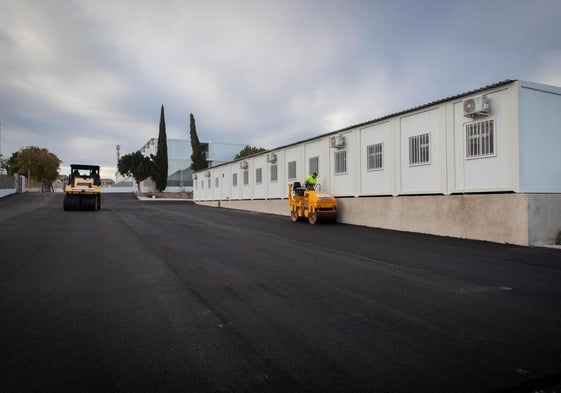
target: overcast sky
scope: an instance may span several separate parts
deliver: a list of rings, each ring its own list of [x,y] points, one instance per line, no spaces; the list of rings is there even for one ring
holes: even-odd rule
[[[189,139],[189,113],[194,113],[200,141],[241,143],[270,149],[511,78],[561,86],[561,0],[496,0],[443,1],[403,0],[279,1],[95,0],[0,0],[0,100],[1,152],[5,157],[25,146],[45,147],[67,163],[100,164],[110,173],[116,165],[115,145],[121,145],[121,154],[132,153],[158,134],[160,107],[164,104],[168,139]]]

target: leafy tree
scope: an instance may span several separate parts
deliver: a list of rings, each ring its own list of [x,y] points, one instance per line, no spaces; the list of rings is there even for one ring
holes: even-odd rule
[[[167,185],[168,171],[168,165],[167,142],[166,129],[164,111],[164,107],[162,104],[159,127],[159,132],[156,156],[152,156],[154,163],[152,177],[155,183],[156,189],[160,192],[164,191]]]
[[[248,145],[246,145],[235,157],[234,159],[237,159],[242,158],[248,156],[266,151],[268,150],[264,148],[262,148],[252,147]]]
[[[206,159],[204,151],[203,151],[197,134],[195,120],[193,114],[190,114],[190,135],[192,151],[191,160],[191,168],[194,172],[208,167],[208,163]]]
[[[133,177],[137,184],[139,196],[140,194],[140,182],[151,176],[153,172],[153,162],[150,158],[143,155],[139,150],[135,152],[121,157],[118,162],[118,170],[121,175]]]
[[[12,155],[8,161],[9,173],[12,174],[18,173],[40,182],[42,186],[42,191],[52,191],[52,182],[56,179],[61,161],[57,156],[46,149],[34,146],[30,146],[20,150]]]

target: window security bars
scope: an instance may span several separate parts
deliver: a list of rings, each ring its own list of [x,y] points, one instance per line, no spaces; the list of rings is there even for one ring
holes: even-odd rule
[[[367,170],[376,170],[383,169],[383,143],[376,143],[378,144],[368,145],[367,148]]]
[[[256,178],[255,180],[256,184],[261,184],[262,182],[262,168],[257,168],[256,171]]]
[[[339,174],[346,173],[347,169],[347,154],[346,150],[340,150],[342,151],[338,151],[334,152],[334,162],[335,166],[334,171],[335,174]]]
[[[491,156],[495,156],[495,128],[494,119],[489,119],[487,120],[466,124],[465,130],[466,140],[466,159],[490,157]]]
[[[296,179],[296,161],[291,161],[289,162],[288,163],[288,179]]]
[[[309,174],[313,173],[317,173],[319,176],[319,157],[317,156],[313,157],[310,157],[309,160]]]
[[[409,165],[419,165],[430,164],[430,133],[425,133],[423,134],[417,135],[409,137]]]

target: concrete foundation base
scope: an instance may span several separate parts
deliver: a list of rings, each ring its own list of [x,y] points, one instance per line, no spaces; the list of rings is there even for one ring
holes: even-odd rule
[[[561,194],[476,194],[470,195],[379,197],[349,198],[338,198],[339,213],[337,221],[343,223],[396,230],[520,245],[526,246],[554,244],[557,236],[561,229]],[[203,205],[261,212],[289,216],[289,211],[287,199],[281,200],[204,201],[195,201],[199,204]]]

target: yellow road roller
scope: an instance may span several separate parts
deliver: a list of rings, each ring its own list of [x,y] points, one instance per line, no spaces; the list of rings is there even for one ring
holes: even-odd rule
[[[306,219],[312,224],[327,222],[335,222],[337,218],[337,201],[333,196],[322,190],[319,184],[312,188],[303,188],[300,182],[288,183],[288,201],[291,211],[291,220],[294,222]]]
[[[100,209],[101,205],[101,190],[100,167],[93,165],[88,165],[72,164],[69,180],[65,187],[65,193],[63,207],[64,211],[96,211]]]

